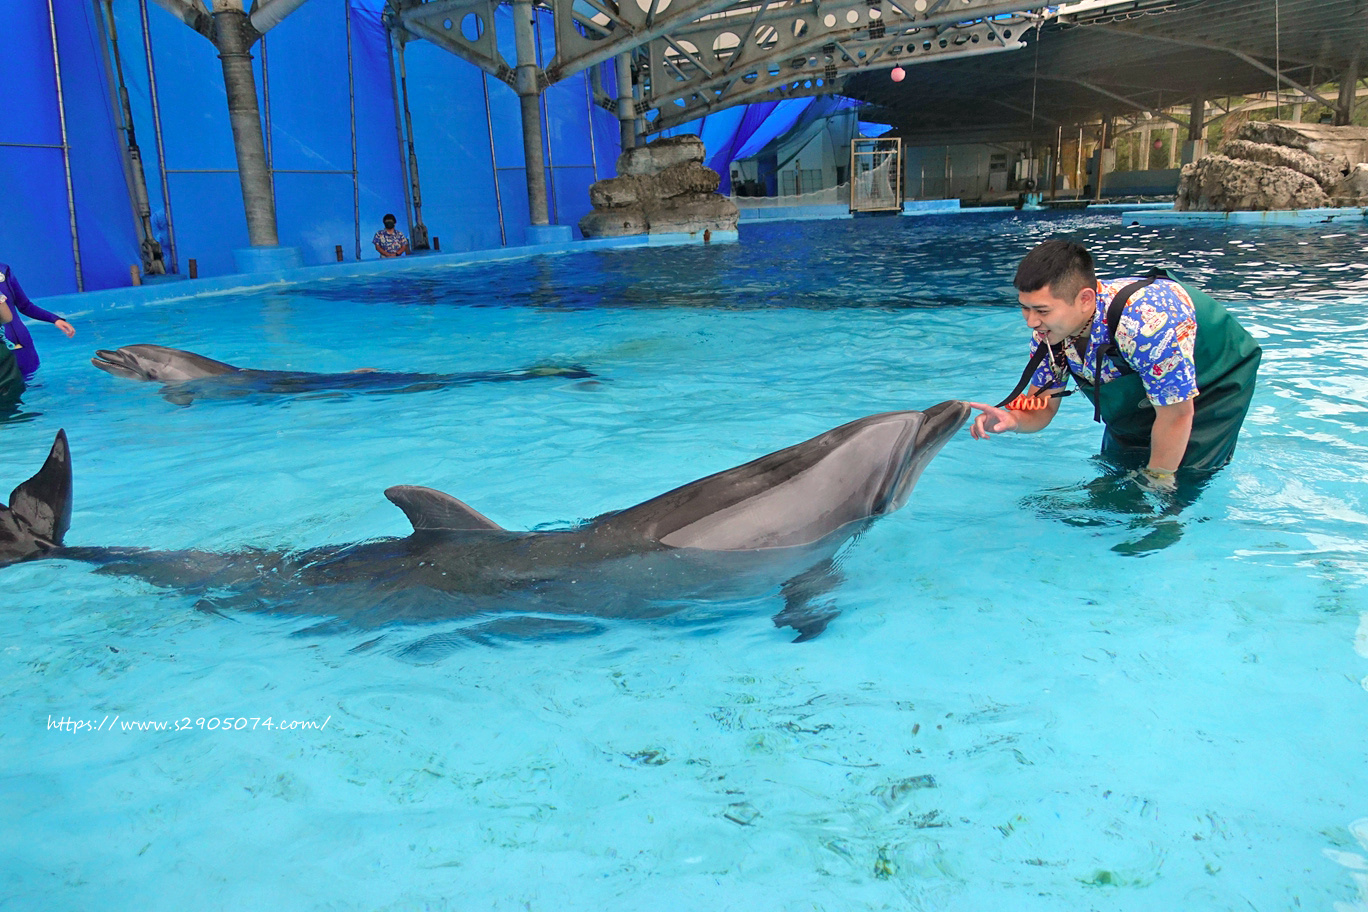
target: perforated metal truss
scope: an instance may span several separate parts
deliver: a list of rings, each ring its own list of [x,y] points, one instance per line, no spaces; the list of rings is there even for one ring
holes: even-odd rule
[[[747,102],[839,93],[845,78],[858,71],[1021,48],[1025,33],[1051,14],[1051,7],[998,0],[751,0],[539,0],[537,7],[551,11],[555,30],[555,55],[535,76],[540,88],[623,54],[630,54],[636,90],[635,114],[644,119],[642,132],[652,132],[692,120],[712,111]],[[517,61],[506,60],[499,47],[512,47],[512,40],[498,40],[494,0],[391,0],[387,20],[398,36],[425,38],[514,86]],[[619,102],[596,89],[596,102],[615,111]]]
[[[834,2],[811,0],[754,3],[734,6],[656,38],[637,54],[643,99],[655,113],[647,115],[651,130],[663,129],[736,104],[801,96],[839,94],[846,77],[862,69],[906,66],[946,57],[982,54],[1021,48],[1023,35],[1039,21],[1038,14],[998,2],[953,0],[937,3],[926,0],[866,0]]]

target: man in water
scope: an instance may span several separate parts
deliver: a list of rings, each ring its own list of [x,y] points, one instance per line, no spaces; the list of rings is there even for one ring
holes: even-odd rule
[[[23,291],[8,264],[0,263],[0,305],[4,305],[12,318],[3,320],[3,341],[12,351],[26,382],[30,382],[38,370],[40,360],[29,331],[20,318],[20,314],[34,319],[53,324],[69,338],[74,337],[75,329],[68,321],[34,304]]]
[[[398,257],[409,253],[409,242],[406,236],[396,229],[396,216],[392,214],[386,214],[383,218],[383,230],[377,231],[373,237],[373,245],[382,258]]]
[[[981,411],[970,428],[974,439],[987,439],[996,432],[1036,433],[1052,422],[1071,376],[1095,408],[1094,418],[1105,423],[1101,454],[1121,467],[1138,467],[1137,480],[1152,488],[1172,489],[1177,470],[1211,471],[1229,462],[1252,397],[1261,350],[1251,335],[1219,304],[1203,293],[1162,276],[1098,283],[1089,252],[1077,243],[1055,238],[1036,247],[1020,263],[1014,281],[1025,322],[1034,333],[1031,362],[1016,391],[998,406],[970,403]],[[1029,395],[1016,396],[1029,383]]]

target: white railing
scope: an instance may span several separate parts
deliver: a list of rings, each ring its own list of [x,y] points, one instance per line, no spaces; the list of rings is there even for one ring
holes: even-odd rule
[[[815,205],[848,205],[850,200],[850,184],[848,182],[837,186],[801,194],[769,197],[731,196],[732,201],[741,209],[757,209]]]

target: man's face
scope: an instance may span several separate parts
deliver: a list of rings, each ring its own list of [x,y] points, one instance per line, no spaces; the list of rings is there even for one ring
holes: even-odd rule
[[[383,222],[385,229],[389,230],[393,230],[395,228],[396,222],[394,219],[385,219]]]
[[[1032,292],[1019,292],[1018,296],[1024,319],[1032,331],[1042,335],[1049,344],[1058,344],[1092,323],[1096,306],[1096,290],[1091,287],[1082,288],[1071,301],[1054,296],[1048,285]]]

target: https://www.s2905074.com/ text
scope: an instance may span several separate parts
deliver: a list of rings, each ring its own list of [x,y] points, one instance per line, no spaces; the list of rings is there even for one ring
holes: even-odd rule
[[[331,715],[321,721],[315,720],[276,719],[270,716],[237,717],[231,716],[183,717],[166,720],[126,720],[120,715],[106,715],[101,718],[86,718],[48,715],[47,730],[73,734],[113,732],[127,733],[160,732],[176,733],[197,731],[210,732],[278,732],[323,731],[331,720]]]

